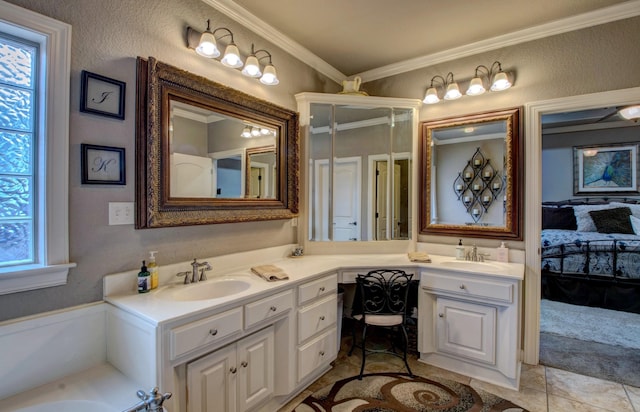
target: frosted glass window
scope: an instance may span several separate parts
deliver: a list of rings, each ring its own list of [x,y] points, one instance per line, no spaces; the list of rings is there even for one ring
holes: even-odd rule
[[[36,91],[36,68],[38,48],[32,44],[0,33],[0,154],[0,230],[0,266],[34,263],[36,254],[34,230],[36,226],[34,197],[37,192],[34,162],[36,145],[34,132],[36,119],[35,111]]]

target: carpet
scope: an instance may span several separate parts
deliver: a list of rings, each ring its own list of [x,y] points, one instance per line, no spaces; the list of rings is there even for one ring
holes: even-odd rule
[[[406,374],[393,373],[366,374],[361,381],[356,376],[338,381],[319,390],[306,398],[295,408],[294,412],[322,412],[326,411],[339,412],[494,412],[527,412],[525,409],[497,396],[454,381],[434,377],[429,379],[415,375],[411,377]]]
[[[636,387],[640,387],[640,351],[619,346],[580,340],[545,332],[540,334],[540,364],[580,374]]]

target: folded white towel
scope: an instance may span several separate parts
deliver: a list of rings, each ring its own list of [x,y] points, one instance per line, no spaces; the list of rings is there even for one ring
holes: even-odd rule
[[[426,252],[408,252],[408,257],[410,261],[415,262],[421,262],[430,263],[431,261],[430,257],[429,256]]]
[[[269,281],[285,280],[289,279],[288,275],[280,268],[274,265],[262,265],[256,266],[251,268],[251,271],[266,280]]]

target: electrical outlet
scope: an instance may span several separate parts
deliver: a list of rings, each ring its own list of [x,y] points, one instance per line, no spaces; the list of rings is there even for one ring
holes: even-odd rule
[[[291,226],[293,227],[297,227],[298,223],[298,219],[299,218],[295,217],[291,219]]]
[[[134,202],[109,202],[109,225],[115,225],[134,224]]]

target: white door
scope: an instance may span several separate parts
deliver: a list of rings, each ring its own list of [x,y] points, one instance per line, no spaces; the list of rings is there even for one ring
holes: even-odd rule
[[[239,412],[243,412],[251,409],[272,395],[274,390],[274,334],[273,327],[271,326],[238,342],[237,347],[238,379],[238,408]]]
[[[215,186],[213,170],[213,162],[211,158],[177,153],[171,154],[171,163],[170,176],[171,180],[170,197],[215,197],[213,189]]]
[[[187,412],[237,412],[237,395],[236,390],[237,382],[237,370],[235,345],[231,345],[188,364],[187,365],[187,389],[188,393]]]
[[[376,208],[375,212],[376,232],[376,240],[386,240],[388,235],[388,185],[388,161],[376,161],[376,180],[375,195]]]
[[[354,158],[336,159],[334,164],[333,195],[333,241],[360,240],[361,234],[360,206],[361,198],[361,161],[359,156]]]
[[[329,165],[327,160],[315,160],[314,177],[315,181],[313,185],[315,191],[312,205],[313,211],[311,216],[313,240],[331,240],[337,241],[360,240],[361,232],[360,210],[361,188],[361,157],[336,158],[334,165],[333,191],[333,238],[329,239],[329,189],[330,185],[329,172]]]

